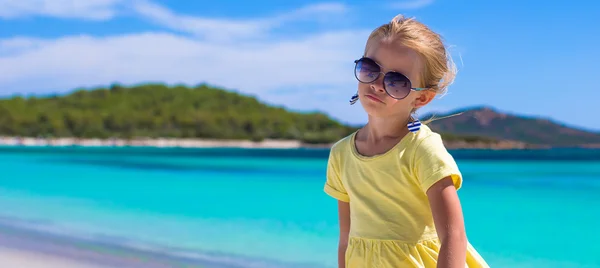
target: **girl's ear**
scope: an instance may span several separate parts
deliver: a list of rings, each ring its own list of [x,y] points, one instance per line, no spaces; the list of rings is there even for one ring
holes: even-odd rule
[[[426,91],[420,91],[418,97],[414,100],[413,105],[416,109],[420,108],[426,105],[432,101],[437,94],[436,93],[436,92],[428,90],[424,90]]]

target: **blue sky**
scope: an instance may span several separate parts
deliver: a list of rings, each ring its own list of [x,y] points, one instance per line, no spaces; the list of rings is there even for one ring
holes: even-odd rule
[[[468,106],[492,106],[503,112],[546,117],[575,126],[600,131],[599,110],[600,88],[597,82],[600,58],[600,50],[596,49],[600,41],[600,3],[563,1],[464,1],[438,0],[380,1],[251,1],[233,0],[209,1],[139,0],[88,0],[84,1],[52,0],[0,0],[0,95],[66,92],[78,87],[104,86],[114,82],[129,84],[152,82],[195,84],[203,82],[254,95],[267,102],[282,105],[295,110],[321,110],[344,122],[361,123],[367,119],[359,106],[349,106],[347,101],[357,87],[352,72],[353,60],[361,55],[365,40],[371,30],[400,13],[415,17],[443,35],[449,45],[459,69],[459,75],[446,96],[432,102],[426,111],[447,111]]]

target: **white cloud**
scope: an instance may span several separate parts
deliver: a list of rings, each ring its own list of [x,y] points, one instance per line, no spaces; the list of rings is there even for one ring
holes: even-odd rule
[[[259,35],[267,25],[265,22],[259,20],[251,21],[235,21],[228,19],[216,19],[196,17],[177,14],[162,6],[148,1],[138,1],[133,6],[134,11],[139,14],[155,23],[170,29],[193,34],[213,40],[216,39],[220,40],[230,36],[246,37]]]
[[[133,3],[132,9],[141,16],[157,24],[170,29],[186,33],[190,33],[206,39],[218,41],[231,41],[232,39],[257,38],[262,37],[271,30],[281,26],[290,21],[309,20],[316,20],[320,14],[329,16],[337,14],[343,14],[348,9],[345,5],[337,3],[324,3],[309,5],[293,11],[264,18],[247,18],[234,20],[230,18],[225,19],[196,17],[181,14],[177,14],[167,8],[152,2],[144,0],[140,0]]]
[[[408,0],[410,1],[405,1],[393,3],[391,5],[392,8],[401,9],[420,9],[428,6],[432,4],[433,4],[434,0]]]
[[[206,39],[231,41],[232,38],[254,38],[261,37],[276,27],[280,27],[292,21],[308,20],[313,21],[322,18],[333,19],[329,16],[343,14],[349,9],[346,5],[339,3],[320,3],[308,5],[292,11],[261,18],[241,18],[236,20],[229,18],[209,18],[190,16],[176,13],[165,7],[149,0],[87,0],[83,1],[63,0],[0,0],[0,18],[11,19],[24,17],[41,16],[63,18],[72,18],[88,20],[110,20],[120,13],[136,15],[169,29],[185,33],[189,33]]]
[[[155,79],[171,82],[183,81],[192,83],[203,80],[232,87],[246,88],[255,91],[266,91],[279,87],[318,84],[316,85],[337,84],[347,79],[341,69],[352,68],[352,61],[361,50],[362,42],[355,41],[365,39],[367,32],[350,31],[319,34],[295,41],[264,42],[246,46],[234,44],[227,45],[211,43],[166,33],[148,33],[106,37],[78,36],[66,37],[55,40],[27,39],[22,38],[10,39],[0,41],[0,51],[13,50],[11,54],[0,57],[0,84],[12,84],[22,82],[30,82],[37,77],[52,77],[56,80],[77,81],[75,84],[106,83],[107,79],[122,80],[130,82]],[[16,47],[19,43],[23,47]],[[347,46],[353,43],[357,45]]]
[[[305,19],[314,20],[316,16],[323,15],[327,16],[327,19],[331,20],[332,18],[328,16],[339,14],[344,14],[349,11],[349,7],[341,3],[318,3],[316,4],[310,4],[308,5],[288,13],[285,13],[281,15],[268,19],[271,25],[275,26],[291,20],[298,20]]]
[[[67,18],[73,18],[89,20],[105,20],[110,19],[116,15],[116,9],[121,0],[82,0],[78,1],[70,0],[0,0],[0,18],[11,19],[33,16],[43,16]]]

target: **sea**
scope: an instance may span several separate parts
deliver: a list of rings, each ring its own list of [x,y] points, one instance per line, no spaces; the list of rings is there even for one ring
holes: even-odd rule
[[[336,201],[323,192],[328,149],[165,148],[139,147],[36,147],[2,146],[0,150],[0,224],[49,234],[90,239],[125,247],[160,249],[170,254],[182,254],[225,264],[237,263],[242,267],[305,267],[328,268],[337,267],[337,249],[338,229]],[[492,267],[574,267],[600,267],[600,150],[574,149],[551,149],[547,150],[450,150],[465,177],[460,193],[469,241]]]

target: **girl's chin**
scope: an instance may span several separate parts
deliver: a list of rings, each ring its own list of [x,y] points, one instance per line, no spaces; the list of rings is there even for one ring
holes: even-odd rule
[[[386,117],[387,114],[383,108],[382,110],[382,106],[378,105],[370,104],[365,104],[367,105],[363,105],[363,108],[366,113],[370,116],[377,117]]]

